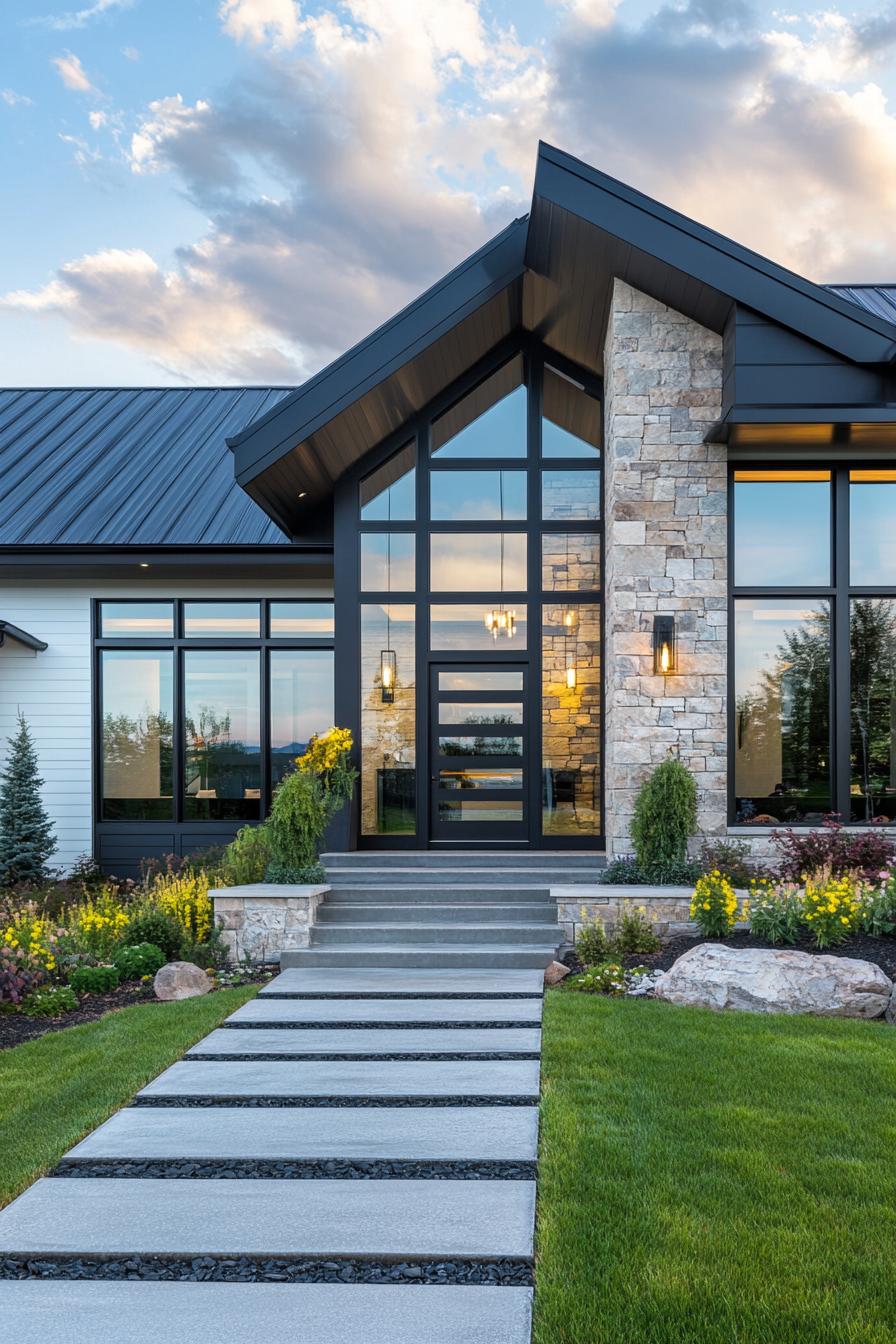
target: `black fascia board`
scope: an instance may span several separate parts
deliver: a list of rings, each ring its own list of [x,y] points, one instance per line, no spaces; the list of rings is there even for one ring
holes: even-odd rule
[[[896,326],[871,313],[637,191],[548,144],[540,142],[533,196],[579,217],[631,247],[798,332],[857,363],[889,364],[896,356]],[[527,263],[538,271],[538,245],[530,235]]]
[[[39,639],[11,623],[0,619],[0,648],[4,645],[7,638],[11,638],[26,647],[38,652],[46,650],[48,646],[46,642]]]
[[[309,436],[522,275],[525,269],[527,218],[523,217],[510,225],[404,309],[239,434],[226,439],[233,452],[236,479],[243,486],[295,445],[306,440]]]
[[[310,578],[319,577],[318,571],[332,570],[333,542],[316,542],[304,545],[298,544],[250,546],[208,546],[128,547],[112,545],[0,545],[0,573],[13,576],[54,577],[109,574],[141,576],[147,583],[160,576],[211,574],[233,577],[248,573],[266,573],[273,577],[299,572]]]

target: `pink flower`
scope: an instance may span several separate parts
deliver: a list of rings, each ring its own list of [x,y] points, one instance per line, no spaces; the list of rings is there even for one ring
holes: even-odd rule
[[[885,881],[889,880],[891,876],[890,872],[886,870],[882,870],[878,875],[881,881]]]

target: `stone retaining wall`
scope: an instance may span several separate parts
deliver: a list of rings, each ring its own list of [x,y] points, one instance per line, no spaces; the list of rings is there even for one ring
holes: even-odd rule
[[[277,962],[281,951],[308,947],[317,907],[330,888],[326,885],[294,885],[259,883],[210,891],[214,907],[215,922],[221,929],[224,942],[232,959]]]
[[[613,932],[621,913],[627,906],[644,910],[656,932],[663,936],[676,933],[693,932],[696,927],[689,919],[689,909],[693,887],[676,887],[583,884],[551,887],[551,897],[557,902],[558,920],[563,929],[565,941],[575,942],[575,928],[600,918],[608,934]]]

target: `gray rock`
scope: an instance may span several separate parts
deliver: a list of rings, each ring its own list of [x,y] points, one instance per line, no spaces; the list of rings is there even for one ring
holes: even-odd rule
[[[159,1000],[180,1000],[203,995],[211,990],[211,982],[205,971],[191,962],[175,961],[167,964],[158,971],[154,979],[154,993]]]
[[[877,965],[863,960],[807,953],[793,950],[736,949],[709,943],[690,948],[661,978],[655,988],[656,997],[676,1004],[748,1011],[852,1017],[869,1019],[883,1016],[893,991],[893,983]]]
[[[570,969],[562,963],[557,961],[552,961],[546,969],[544,973],[544,983],[547,985],[554,985],[558,984],[570,974]]]
[[[885,1018],[888,1023],[896,1025],[896,984],[894,988],[887,1005],[885,1012]]]

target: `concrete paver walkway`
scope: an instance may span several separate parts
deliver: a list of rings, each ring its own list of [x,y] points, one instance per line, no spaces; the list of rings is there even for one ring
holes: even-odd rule
[[[0,1215],[0,1315],[16,1344],[76,1344],[124,1338],[139,1344],[164,1335],[196,1342],[265,1340],[280,1344],[358,1344],[382,1337],[394,1344],[527,1344],[530,1333],[542,972],[505,970],[290,969],[143,1090],[134,1101],[69,1152],[56,1174],[39,1181]]]

